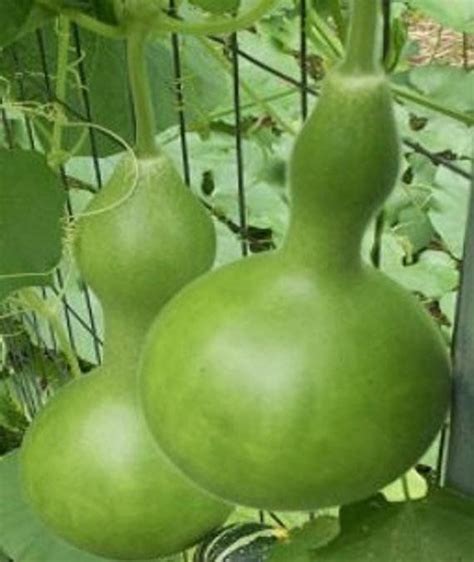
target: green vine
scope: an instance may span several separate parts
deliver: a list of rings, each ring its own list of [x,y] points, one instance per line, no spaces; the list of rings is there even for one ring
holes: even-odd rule
[[[155,28],[158,32],[163,31],[195,35],[201,35],[223,34],[232,33],[250,26],[269,12],[276,4],[278,0],[259,0],[256,4],[245,12],[233,17],[210,17],[203,21],[197,22],[187,22],[173,18],[164,13],[160,15],[155,22]]]
[[[56,100],[65,100],[67,91],[68,62],[69,56],[70,32],[70,23],[67,17],[61,15],[58,19],[58,39],[57,70],[55,96]],[[65,156],[62,149],[62,141],[63,125],[66,118],[64,109],[60,103],[54,103],[56,117],[54,121],[51,147],[48,159],[50,165],[53,169],[57,169],[63,163]]]
[[[367,72],[370,73],[380,68],[380,58],[378,54],[376,46],[379,38],[380,24],[380,2],[373,0],[353,0],[352,5],[352,14],[346,52],[341,68],[352,74],[358,72],[363,73]]]
[[[276,4],[278,0],[256,0],[252,7],[247,10],[232,17],[216,16],[207,17],[197,21],[186,21],[170,16],[157,4],[156,9],[152,12],[146,22],[147,30],[152,33],[161,34],[170,32],[175,33],[189,34],[197,36],[232,33],[250,26],[272,9]],[[76,9],[68,8],[61,8],[60,13],[77,24],[94,33],[112,39],[123,39],[128,36],[127,21],[117,25],[106,24],[87,14]],[[50,10],[53,8],[48,0],[37,0],[39,5]]]
[[[53,6],[51,4],[49,0],[36,0],[36,2],[39,6],[51,11],[53,11],[68,18],[80,26],[92,32],[107,38],[114,39],[123,39],[125,36],[125,30],[120,26],[115,26],[104,23],[76,9],[70,8],[62,8],[59,10]]]
[[[130,32],[127,41],[128,69],[132,92],[132,96],[135,110],[136,128],[136,151],[139,156],[148,156],[156,154],[158,149],[155,139],[155,117],[150,88],[146,57],[146,48],[147,34],[140,29]]]

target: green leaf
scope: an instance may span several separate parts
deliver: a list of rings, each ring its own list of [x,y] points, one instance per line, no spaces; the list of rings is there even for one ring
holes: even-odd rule
[[[417,262],[407,266],[403,265],[403,260],[407,253],[403,248],[403,240],[398,239],[392,235],[386,234],[383,239],[382,266],[383,271],[393,279],[410,291],[419,293],[430,299],[438,299],[457,287],[459,276],[455,261],[445,252],[429,250],[422,254]]]
[[[440,301],[440,308],[442,312],[450,322],[451,326],[454,326],[456,310],[456,306],[458,297],[458,293],[453,291],[444,295]]]
[[[425,148],[431,152],[437,154],[441,154],[445,153],[457,156],[458,160],[454,162],[458,167],[464,165],[461,159],[466,160],[471,157],[472,147],[472,133],[469,127],[443,115],[438,115],[423,108],[416,108],[413,113],[428,119],[426,125],[419,131],[411,135],[414,141],[419,143]]]
[[[0,0],[0,47],[4,47],[15,40],[21,32],[23,27],[26,25],[34,4],[34,0]]]
[[[397,236],[404,239],[407,253],[411,256],[427,248],[434,236],[435,232],[431,223],[426,213],[418,207],[410,206],[400,211],[398,218],[398,224],[395,228]]]
[[[316,550],[325,546],[335,540],[340,531],[338,518],[326,515],[317,517],[299,529],[293,530],[290,534],[289,540],[275,546],[270,555],[268,562],[306,562],[311,560],[311,553]]]
[[[75,548],[52,534],[32,511],[23,496],[19,475],[18,450],[0,459],[0,527],[2,531],[0,535],[0,548],[16,562],[107,562],[105,558],[98,557]],[[178,558],[171,558],[167,562],[173,562]]]
[[[412,6],[421,10],[443,25],[463,32],[470,33],[474,33],[474,5],[471,0],[409,0]]]
[[[242,249],[239,236],[231,233],[227,226],[218,221],[215,221],[216,232],[217,236],[217,252],[215,264],[215,267],[220,267],[224,265],[242,259]]]
[[[474,72],[467,72],[463,69],[458,67],[442,65],[426,65],[428,66],[417,67],[411,70],[409,74],[409,81],[419,92],[440,102],[444,105],[462,112],[474,112],[474,101],[472,93],[474,90]]]
[[[443,252],[427,250],[420,258],[416,264],[404,268],[403,283],[406,288],[423,293],[427,297],[436,299],[440,298],[448,292],[453,290],[457,287],[459,280],[459,275],[456,268],[456,264],[449,255]]]
[[[236,182],[235,139],[231,135],[212,132],[205,141],[195,133],[188,134],[188,147],[194,158],[192,170],[193,189],[201,196],[205,197],[218,214],[233,222],[238,232],[239,210],[236,194],[237,187]],[[251,241],[251,250],[256,252],[266,249],[274,243],[279,245],[287,228],[288,216],[288,205],[284,200],[280,189],[261,179],[267,166],[268,153],[255,138],[243,139],[243,151],[245,166],[246,201],[248,224],[248,237]],[[218,228],[218,266],[241,257],[241,250],[239,240],[239,232],[226,233],[224,229]],[[167,151],[179,166],[181,158],[181,148],[178,141],[167,145]],[[208,178],[208,183],[204,186],[204,178]]]
[[[380,496],[341,509],[341,533],[332,543],[316,552],[312,558],[308,557],[304,562],[472,562],[474,550],[474,501],[463,497],[447,490],[438,490],[431,493],[426,499],[399,504],[389,503]]]
[[[418,189],[423,185],[424,195],[421,201],[426,201],[427,196],[426,192],[428,188],[427,186],[431,185],[434,181],[437,169],[434,163],[425,155],[413,152],[408,155],[408,162],[414,177],[413,183],[406,188],[410,190],[419,186]]]
[[[433,192],[433,196],[429,215],[433,225],[440,235],[452,254],[457,258],[462,258],[467,220],[468,206],[470,191],[470,182],[466,179],[446,168],[440,167],[436,175],[436,187]]]
[[[0,254],[2,258],[0,265],[0,301],[11,291],[27,286],[46,284],[49,280],[48,272],[59,262],[61,255],[61,218],[64,212],[65,194],[58,178],[49,168],[44,157],[37,152],[16,150],[0,150],[1,181],[0,186]]]

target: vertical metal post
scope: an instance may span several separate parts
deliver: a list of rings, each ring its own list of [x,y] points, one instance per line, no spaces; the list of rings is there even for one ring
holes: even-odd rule
[[[181,49],[179,34],[173,33],[171,36],[171,41],[173,57],[173,62],[175,86],[175,90],[180,136],[182,161],[182,165],[185,183],[189,188],[191,185],[191,168],[187,138],[187,129],[185,107],[185,97],[182,76]],[[177,16],[176,0],[169,0],[169,11],[170,15]]]
[[[307,30],[308,8],[306,0],[300,0],[300,56],[301,78],[301,113],[303,121],[305,121],[308,115],[309,107],[308,99],[309,95],[308,88],[309,75],[308,70],[308,51]]]
[[[446,483],[450,486],[465,494],[474,496],[474,180],[471,186],[471,199],[470,203],[463,265],[461,286],[457,308],[457,316],[453,347],[454,373],[454,387],[452,417],[446,479]]]
[[[383,56],[384,62],[388,56],[390,51],[391,41],[391,10],[392,12],[391,0],[382,0],[383,26]]]
[[[238,37],[237,33],[233,33],[230,38],[231,55],[233,74],[233,95],[235,119],[236,158],[237,170],[239,223],[241,234],[241,244],[242,256],[245,257],[249,255],[250,250],[247,238],[247,222],[246,199],[243,147],[242,112],[241,103],[240,76],[239,48]]]

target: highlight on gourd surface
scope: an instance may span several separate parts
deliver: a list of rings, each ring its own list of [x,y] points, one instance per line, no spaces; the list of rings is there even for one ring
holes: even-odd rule
[[[211,219],[183,182],[175,167],[155,142],[154,120],[144,59],[146,36],[134,30],[128,37],[129,68],[137,122],[136,154],[126,154],[118,164],[111,178],[78,220],[75,237],[75,254],[82,276],[102,302],[105,324],[104,363],[89,375],[74,381],[58,392],[39,414],[28,431],[21,452],[21,470],[23,486],[28,500],[50,530],[79,548],[112,559],[141,559],[174,554],[194,544],[225,521],[232,509],[229,504],[211,497],[188,480],[174,467],[155,444],[143,419],[136,394],[136,379],[139,354],[147,331],[154,317],[175,292],[211,267],[215,254],[215,234]]]
[[[415,297],[361,259],[361,240],[370,222],[393,189],[399,172],[400,146],[389,85],[380,63],[380,4],[371,0],[356,0],[353,9],[346,59],[326,77],[319,103],[298,136],[290,160],[291,220],[283,248],[265,255],[257,255],[206,274],[175,296],[155,321],[143,354],[140,388],[146,419],[158,444],[184,473],[215,495],[243,505],[272,510],[307,510],[352,502],[375,493],[414,465],[430,445],[445,419],[450,393],[450,367],[446,347],[437,327]]]

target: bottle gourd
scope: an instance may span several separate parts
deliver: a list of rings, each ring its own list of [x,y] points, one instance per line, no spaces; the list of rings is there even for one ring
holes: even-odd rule
[[[129,65],[137,118],[137,161],[130,155],[122,159],[109,182],[95,198],[79,222],[75,251],[84,278],[100,298],[105,318],[104,363],[93,373],[69,384],[57,394],[37,416],[24,441],[21,458],[22,478],[27,498],[50,529],[77,547],[108,558],[129,559],[153,558],[181,551],[224,522],[231,510],[229,505],[204,493],[177,471],[156,445],[141,414],[136,389],[137,363],[145,335],[154,318],[165,302],[179,289],[211,266],[215,255],[215,235],[211,219],[184,184],[174,166],[155,144],[153,111],[147,90],[143,35],[140,30],[132,30],[128,39]]]
[[[188,286],[167,305],[153,327],[145,347],[140,383],[147,422],[161,447],[184,473],[219,497],[253,507],[278,510],[305,510],[348,503],[366,497],[398,478],[422,456],[440,428],[448,406],[450,383],[448,355],[438,329],[414,297],[361,259],[361,240],[369,222],[393,189],[398,172],[400,150],[389,86],[378,60],[380,3],[373,0],[354,0],[347,54],[343,62],[327,76],[318,104],[296,140],[290,163],[292,211],[288,234],[281,249],[270,254],[254,256],[207,274]]]

